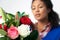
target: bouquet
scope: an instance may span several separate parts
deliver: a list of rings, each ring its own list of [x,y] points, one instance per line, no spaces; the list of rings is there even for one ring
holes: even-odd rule
[[[19,11],[15,13],[17,14],[16,15],[10,14],[12,13],[6,13],[1,7],[0,9],[0,40],[14,40],[18,38],[20,39],[18,40],[23,40],[23,39],[27,40],[31,39],[31,40],[35,40],[36,39],[38,34],[37,31],[36,30],[32,32],[33,28],[32,26],[33,24],[31,20],[29,19],[29,15],[25,14],[25,12],[20,13]],[[35,34],[37,33],[37,35]],[[36,35],[36,38],[35,36]],[[35,39],[33,39],[33,38],[34,38]]]

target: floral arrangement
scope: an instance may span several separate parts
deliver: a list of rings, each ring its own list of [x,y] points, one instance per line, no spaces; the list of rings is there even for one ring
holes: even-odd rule
[[[17,15],[9,14],[11,13],[6,13],[1,7],[0,9],[0,40],[14,40],[19,37],[20,40],[22,40],[26,37],[30,35],[32,31],[31,24],[32,26],[32,21],[30,20],[28,15],[26,14],[25,13],[25,12],[20,13],[19,11],[15,14]],[[2,19],[4,21],[1,22]]]

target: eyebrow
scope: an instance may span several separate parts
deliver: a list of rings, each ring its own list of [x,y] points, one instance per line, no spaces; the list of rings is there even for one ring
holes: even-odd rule
[[[44,6],[42,4],[38,4],[38,6]],[[31,8],[35,6],[33,5],[32,5]]]

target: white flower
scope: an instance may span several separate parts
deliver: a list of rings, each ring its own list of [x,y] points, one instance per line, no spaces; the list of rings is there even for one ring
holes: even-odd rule
[[[30,35],[31,31],[30,30],[30,25],[28,25],[22,24],[22,25],[18,27],[18,31],[21,36],[24,37],[28,37],[26,36]]]

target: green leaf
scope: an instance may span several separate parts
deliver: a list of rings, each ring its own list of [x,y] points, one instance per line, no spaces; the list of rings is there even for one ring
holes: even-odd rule
[[[26,12],[22,12],[21,16],[22,14],[22,17],[25,13]]]
[[[6,40],[6,37],[1,37],[0,40]]]
[[[8,37],[6,37],[6,40],[12,40]]]
[[[6,15],[5,11],[1,8],[0,9],[0,14],[1,14],[3,19],[4,19],[5,22],[7,18]]]
[[[6,35],[7,35],[6,31],[5,31],[2,29],[0,29],[0,34],[5,36]]]
[[[22,12],[22,16],[26,16],[29,17],[29,15],[24,12]]]
[[[17,14],[18,12],[18,16],[20,19],[21,15],[21,14],[18,10]]]
[[[18,17],[21,18],[22,16],[26,16],[25,13],[25,12],[20,13],[18,10],[17,14],[18,12]]]
[[[1,37],[0,40],[10,40],[10,38],[5,36],[6,37]]]
[[[16,26],[15,19],[10,20],[6,21],[7,26],[10,27],[12,23],[15,27],[15,24]]]
[[[14,19],[15,17],[13,14],[7,13],[7,18],[10,20]]]

